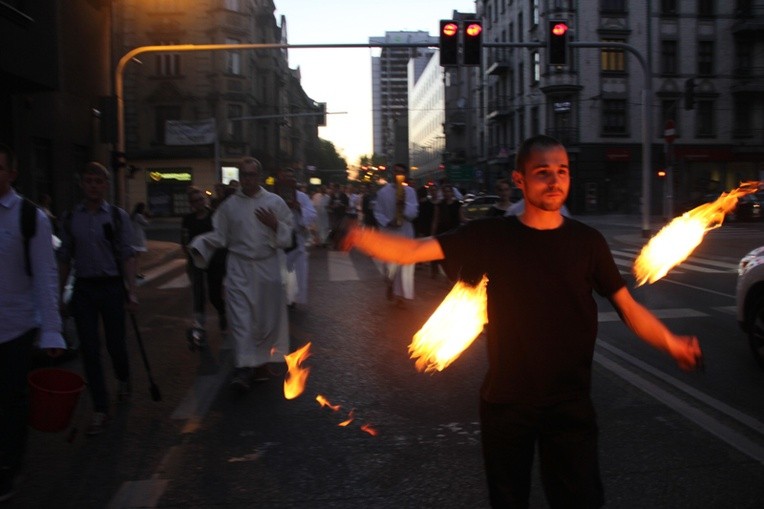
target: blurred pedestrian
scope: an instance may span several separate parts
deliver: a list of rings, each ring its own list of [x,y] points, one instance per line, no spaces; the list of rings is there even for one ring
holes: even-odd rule
[[[508,209],[512,204],[510,200],[512,188],[510,180],[506,179],[499,179],[496,183],[496,188],[499,200],[492,205],[490,209],[486,212],[486,217],[500,217],[505,215]]]
[[[393,181],[385,185],[378,191],[374,211],[375,217],[383,232],[407,238],[413,238],[415,234],[412,222],[418,215],[418,204],[416,191],[405,183],[409,168],[404,164],[398,163],[393,166]],[[387,263],[386,268],[386,296],[388,300],[393,301],[402,306],[406,300],[414,300],[414,264],[407,264]]]
[[[187,246],[196,236],[213,230],[212,211],[208,205],[206,195],[201,189],[192,186],[187,189],[187,196],[191,212],[183,216],[181,224],[181,245],[184,252],[187,256],[187,273],[192,285],[193,328],[205,329],[207,321],[205,303],[208,298],[218,315],[218,325],[221,333],[226,333],[228,328],[227,317],[223,292],[223,282],[225,275],[227,249],[223,248],[217,249],[213,255],[206,269],[195,267]]]
[[[368,228],[377,228],[378,224],[374,216],[374,212],[373,211],[376,200],[377,190],[376,185],[372,184],[364,184],[362,194],[361,205],[362,221],[364,226]]]
[[[327,243],[330,229],[328,206],[331,198],[326,192],[326,187],[322,184],[311,198],[312,203],[316,211],[317,215],[315,224],[316,232],[316,245],[323,247],[325,247]]]
[[[132,246],[135,253],[136,278],[144,280],[145,276],[141,271],[140,261],[142,254],[148,251],[146,239],[145,227],[149,225],[148,215],[149,215],[144,202],[138,202],[134,207],[130,216],[132,225],[133,239]]]
[[[344,191],[343,187],[335,183],[331,184],[331,199],[329,204],[330,218],[331,222],[332,238],[340,229],[341,225],[346,213],[349,202],[349,198]]]
[[[125,309],[132,313],[137,310],[136,273],[132,226],[128,213],[105,200],[110,188],[110,173],[101,163],[89,162],[80,172],[80,184],[84,197],[62,221],[62,244],[58,251],[59,269],[59,287],[62,297],[71,268],[75,273],[75,283],[69,307],[75,320],[85,372],[95,412],[86,434],[93,435],[101,433],[108,422],[110,402],[101,359],[100,321],[102,320],[106,346],[118,383],[118,396],[120,400],[128,399],[131,393],[129,360],[125,332]]]
[[[294,170],[290,168],[284,168],[278,172],[276,182],[276,191],[288,205],[293,215],[294,244],[286,251],[286,268],[288,272],[293,272],[296,280],[296,288],[289,292],[287,296],[287,304],[291,307],[297,304],[304,305],[308,303],[308,256],[306,244],[310,234],[309,226],[315,222],[317,214],[309,197],[303,192],[297,189]]]
[[[0,265],[0,502],[8,500],[14,495],[15,481],[20,472],[27,445],[28,425],[28,406],[27,375],[31,367],[35,343],[52,357],[60,356],[66,347],[61,331],[61,318],[59,314],[57,271],[52,242],[52,226],[44,212],[28,203],[32,207],[35,234],[26,240],[23,234],[23,198],[15,192],[12,186],[18,174],[14,153],[9,146],[0,143],[0,232],[4,233],[0,241],[0,251],[3,255]]]
[[[197,267],[206,267],[216,250],[228,247],[225,291],[229,331],[235,346],[235,370],[231,385],[241,391],[249,390],[253,381],[267,380],[269,376],[267,362],[284,362],[283,355],[289,351],[288,317],[279,252],[292,244],[293,213],[281,197],[264,189],[261,184],[262,166],[257,159],[246,157],[239,162],[240,189],[222,203],[212,218],[213,230],[196,236],[189,244],[189,250]]]
[[[570,189],[568,154],[559,141],[541,134],[525,141],[518,149],[513,179],[526,198],[526,208],[522,216],[479,219],[433,238],[414,240],[351,228],[344,243],[346,247],[356,246],[371,256],[403,264],[444,258],[449,274],[475,284],[487,275],[487,328],[488,372],[481,390],[481,441],[492,507],[528,507],[533,459],[538,445],[542,483],[550,507],[601,507],[605,501],[599,473],[596,418],[590,395],[591,369],[597,330],[597,307],[593,292],[609,299],[629,328],[643,341],[673,356],[681,369],[690,370],[698,366],[702,354],[696,337],[676,335],[631,296],[601,232],[559,213]]]

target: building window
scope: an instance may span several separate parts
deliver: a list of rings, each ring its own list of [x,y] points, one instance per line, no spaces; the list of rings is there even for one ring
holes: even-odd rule
[[[180,120],[180,113],[181,111],[180,106],[174,105],[164,105],[155,107],[155,141],[162,144],[165,142],[165,125],[167,120]]]
[[[540,124],[539,107],[531,107],[531,135],[534,136],[538,134],[541,134],[540,129]]]
[[[242,141],[243,139],[243,121],[241,118],[243,115],[243,109],[241,105],[237,104],[228,104],[227,109],[227,116],[228,120],[227,125],[227,134],[231,140]]]
[[[601,68],[602,72],[617,72],[621,73],[625,72],[625,58],[624,51],[620,49],[610,48],[603,48],[601,51]],[[603,42],[609,42],[624,43],[624,39],[603,39]]]
[[[168,77],[173,76],[180,76],[180,53],[157,53],[155,56],[155,75]],[[178,41],[163,41],[156,44],[161,46],[178,44]]]
[[[226,74],[241,75],[241,56],[240,52],[236,51],[226,51]],[[240,44],[240,40],[231,38],[226,38],[225,44]]]
[[[752,52],[753,44],[751,40],[744,38],[739,38],[735,40],[735,74],[739,76],[749,76],[751,73],[751,69],[753,62],[753,56]]]
[[[697,8],[699,17],[713,17],[715,14],[715,9],[714,0],[698,0]]]
[[[539,0],[529,0],[530,15],[531,23],[531,28],[538,26],[539,20]]]
[[[714,45],[714,41],[698,41],[698,74],[702,76],[707,76],[713,74],[713,67]]]
[[[525,90],[524,87],[524,72],[523,65],[522,63],[518,65],[518,71],[517,69],[518,77],[518,95],[521,96],[523,95]]]
[[[540,55],[537,51],[532,53],[532,62],[533,68],[531,78],[531,86],[537,86],[540,80],[541,67],[540,60]]]
[[[665,75],[675,75],[677,72],[677,41],[673,40],[663,40],[661,43],[661,72]]]
[[[519,13],[517,17],[518,38],[519,42],[523,42],[524,38],[524,34],[523,17],[522,13]]]
[[[753,6],[752,5],[752,0],[737,0],[735,12],[736,16],[741,17],[747,17],[752,15]]]
[[[620,135],[627,133],[626,124],[626,101],[621,99],[607,99],[603,101],[603,110],[602,129],[603,135],[616,134]]]
[[[752,98],[741,95],[735,96],[734,105],[734,123],[733,136],[737,138],[748,138],[753,137],[752,126],[752,110],[751,106],[752,102]]]
[[[618,13],[622,13],[626,12],[626,0],[601,0],[601,4],[600,9],[604,12]]]
[[[519,140],[520,142],[524,141],[526,137],[525,122],[525,112],[523,108],[518,109],[518,128]]]
[[[715,136],[714,111],[714,101],[710,100],[700,100],[696,102],[696,137],[711,137]]]
[[[666,15],[673,16],[678,14],[677,7],[677,0],[661,0],[661,14]]]

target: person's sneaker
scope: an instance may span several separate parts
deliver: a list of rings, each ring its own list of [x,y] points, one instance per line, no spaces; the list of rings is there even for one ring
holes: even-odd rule
[[[271,374],[269,369],[267,365],[262,365],[254,368],[253,380],[257,382],[262,382],[267,381],[271,378]]]
[[[231,387],[242,392],[249,391],[251,387],[251,384],[253,376],[253,368],[247,367],[239,367],[235,369],[235,371],[231,383]]]
[[[85,433],[90,436],[97,435],[103,432],[108,424],[109,420],[109,416],[105,413],[101,412],[94,412],[91,422]]]
[[[132,392],[131,383],[128,381],[119,381],[118,384],[117,396],[119,401],[125,402],[130,400]]]

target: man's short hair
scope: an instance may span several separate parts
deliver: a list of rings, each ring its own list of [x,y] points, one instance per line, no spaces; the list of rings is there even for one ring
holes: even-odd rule
[[[262,173],[262,165],[259,160],[250,156],[248,156],[241,159],[238,166],[239,170],[246,166],[251,165],[255,165],[259,173]]]
[[[515,165],[515,170],[524,173],[525,171],[525,164],[529,158],[531,152],[538,150],[545,150],[558,147],[564,147],[560,141],[550,136],[541,134],[525,139],[517,150]]]
[[[8,166],[7,170],[12,171],[16,169],[16,159],[15,154],[13,150],[10,146],[0,142],[0,154],[5,154],[7,160]]]
[[[394,172],[403,172],[407,174],[408,174],[408,167],[406,164],[402,163],[394,163],[393,168]]]
[[[91,175],[95,175],[100,176],[109,181],[111,175],[108,169],[103,165],[95,161],[91,161],[84,166],[80,172],[80,176]]]

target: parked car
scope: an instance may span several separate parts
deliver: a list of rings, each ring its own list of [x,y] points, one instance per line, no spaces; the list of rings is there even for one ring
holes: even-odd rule
[[[737,320],[741,328],[747,335],[750,348],[756,361],[763,370],[764,368],[764,246],[760,246],[747,254],[739,261],[736,295]]]
[[[756,221],[762,219],[762,197],[759,197],[758,194],[751,194],[740,197],[736,206],[735,209],[726,215],[726,220],[731,221]]]
[[[499,195],[481,195],[474,198],[468,203],[463,204],[462,208],[466,219],[470,220],[486,216],[487,211],[492,207],[492,205],[500,200]]]

